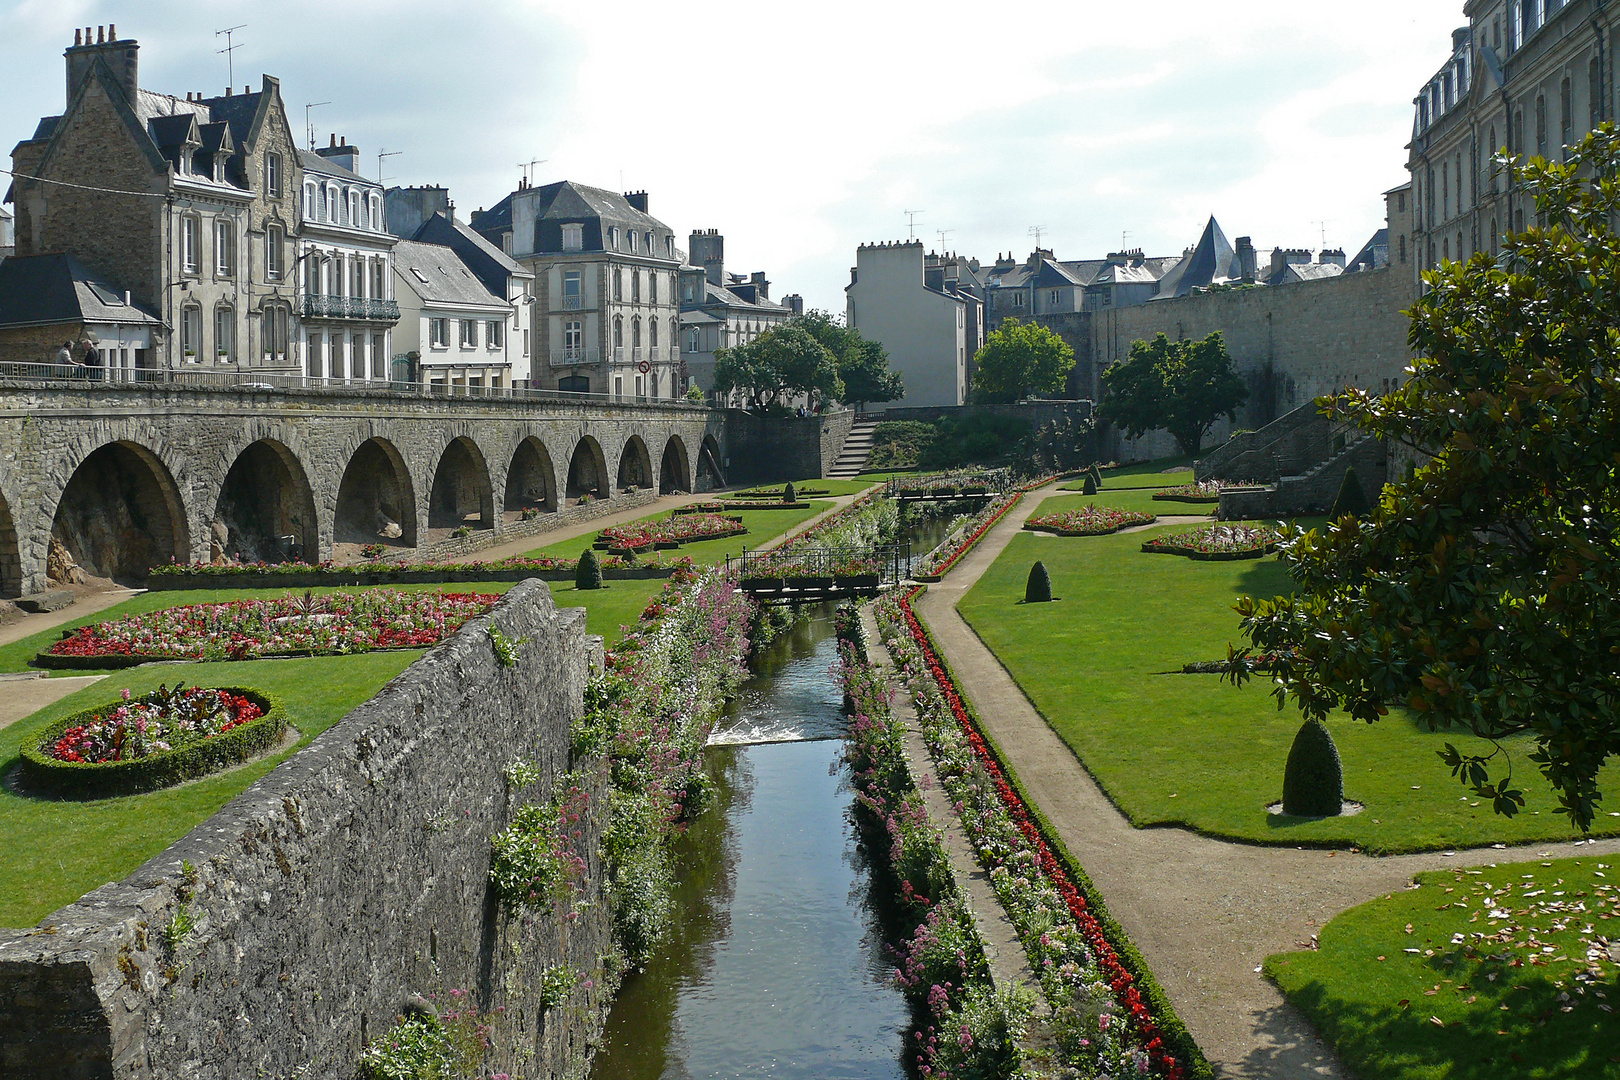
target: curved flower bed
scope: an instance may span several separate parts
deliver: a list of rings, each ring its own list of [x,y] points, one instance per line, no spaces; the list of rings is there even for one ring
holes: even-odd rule
[[[152,569],[148,588],[165,591],[198,588],[308,587],[335,585],[421,584],[523,580],[532,577],[550,580],[572,580],[577,567],[576,558],[544,556],[530,557],[516,556],[494,561],[392,563],[380,561],[342,565],[327,561],[315,563],[168,564]],[[605,577],[643,577],[668,576],[676,566],[691,566],[690,556],[672,558],[657,553],[632,559],[612,555],[600,561]]]
[[[1127,527],[1150,524],[1157,520],[1156,515],[1148,512],[1129,511],[1108,507],[1089,505],[1076,510],[1034,517],[1025,522],[1024,529],[1045,531],[1064,536],[1093,536],[1110,534]]]
[[[1200,560],[1217,561],[1259,558],[1275,550],[1278,542],[1277,532],[1270,527],[1222,523],[1217,523],[1185,531],[1163,535],[1144,542],[1143,552],[1175,554]]]
[[[1153,500],[1198,503],[1217,503],[1221,492],[1236,489],[1247,489],[1264,486],[1251,481],[1208,480],[1203,482],[1166,488],[1156,492],[1152,496]]]
[[[714,513],[684,515],[656,521],[624,524],[603,529],[598,535],[599,540],[608,544],[611,549],[640,551],[658,544],[683,544],[742,534],[748,531],[740,520]]]
[[[22,749],[22,772],[29,789],[46,793],[98,797],[151,790],[181,782],[245,760],[277,744],[288,727],[286,713],[272,697],[260,691],[241,687],[205,688],[175,684],[133,699],[126,688],[120,701],[72,714],[47,727],[37,744]]]
[[[155,660],[224,661],[276,656],[340,654],[432,646],[470,619],[486,612],[499,598],[489,594],[412,593],[376,588],[359,594],[339,594],[181,606],[78,627],[36,658],[38,665],[56,668],[124,667]]]
[[[998,895],[1020,935],[1052,1012],[1059,1053],[1085,1075],[1135,1076],[1149,1072],[1173,1080],[1189,1077],[1189,1063],[1201,1064],[1197,1049],[1119,930],[1098,903],[1082,873],[1057,854],[1040,821],[982,733],[905,596],[880,601],[876,610],[885,640],[917,702],[917,712],[942,779]]]

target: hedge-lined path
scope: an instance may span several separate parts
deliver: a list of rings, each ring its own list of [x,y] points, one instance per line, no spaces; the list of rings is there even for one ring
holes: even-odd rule
[[[1267,955],[1304,946],[1321,925],[1345,909],[1407,887],[1418,872],[1485,863],[1620,852],[1620,840],[1458,850],[1453,858],[1434,853],[1376,858],[1345,851],[1306,850],[1248,845],[1213,839],[1179,828],[1136,829],[1120,814],[1073,753],[1030,703],[1012,677],[960,616],[955,606],[994,562],[1046,497],[1064,492],[1052,483],[1032,492],[916,603],[917,614],[926,622],[981,718],[1034,799],[1102,893],[1111,912],[1134,941],[1219,1077],[1277,1078],[1350,1076],[1301,1014],[1257,971]]]
[[[36,677],[0,679],[0,729],[58,701],[72,693],[107,678],[106,674],[52,678]]]
[[[830,501],[833,505],[826,510],[811,517],[797,526],[750,550],[757,551],[769,551],[779,547],[810,529],[865,495],[874,488],[882,485],[874,485],[853,494],[827,497],[810,497],[815,501]]]

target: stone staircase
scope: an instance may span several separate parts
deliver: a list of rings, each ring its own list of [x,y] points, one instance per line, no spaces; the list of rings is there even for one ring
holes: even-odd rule
[[[853,479],[864,468],[873,447],[875,429],[882,418],[868,418],[862,417],[855,420],[834,464],[827,474],[829,479]]]
[[[1336,449],[1328,457],[1296,475],[1282,475],[1265,488],[1222,492],[1219,502],[1219,516],[1224,520],[1237,520],[1304,513],[1325,513],[1332,505],[1347,470],[1353,467],[1370,504],[1376,504],[1387,474],[1387,448],[1381,440],[1355,429],[1341,429],[1335,436]]]

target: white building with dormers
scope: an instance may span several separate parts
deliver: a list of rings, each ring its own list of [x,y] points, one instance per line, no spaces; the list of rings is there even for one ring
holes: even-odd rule
[[[394,289],[394,248],[399,239],[386,230],[383,185],[359,175],[359,149],[334,137],[330,146],[298,154],[304,177],[297,272],[298,309],[302,325],[300,367],[312,379],[370,382],[390,380],[393,351],[392,331],[401,316]]]

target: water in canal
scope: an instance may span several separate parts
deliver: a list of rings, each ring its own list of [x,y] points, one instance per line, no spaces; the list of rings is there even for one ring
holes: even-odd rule
[[[871,879],[850,818],[852,800],[839,754],[844,725],[839,692],[828,670],[837,658],[829,611],[822,611],[756,655],[753,676],[731,703],[705,758],[719,784],[716,802],[680,843],[675,918],[665,944],[644,970],[627,977],[614,1006],[592,1074],[595,1080],[639,1080],[750,1077],[898,1080],[906,1075],[900,1060],[909,1014],[905,1000],[890,982]]]

